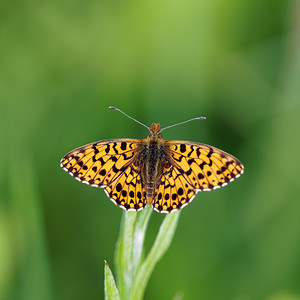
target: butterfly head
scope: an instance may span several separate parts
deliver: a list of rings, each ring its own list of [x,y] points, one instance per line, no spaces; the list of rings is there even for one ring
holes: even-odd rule
[[[152,141],[156,141],[162,138],[161,130],[160,128],[160,124],[158,123],[152,123],[149,134],[148,135],[148,139],[149,137]]]

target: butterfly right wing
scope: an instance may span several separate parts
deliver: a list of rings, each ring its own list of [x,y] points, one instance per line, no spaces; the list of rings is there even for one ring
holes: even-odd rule
[[[183,207],[193,200],[197,192],[202,191],[208,191],[225,186],[243,173],[243,165],[233,156],[223,151],[211,146],[203,144],[185,141],[165,141],[168,150],[165,157],[169,162],[169,167],[165,169],[160,182],[156,190],[156,196],[153,203],[154,209],[160,212],[168,213]]]
[[[189,203],[193,199],[197,192],[195,188],[191,187],[187,182],[181,171],[173,165],[170,165],[170,167],[164,170],[160,183],[156,190],[156,196],[153,202],[153,208],[157,211],[163,213],[169,213],[172,211],[177,210],[182,208]]]

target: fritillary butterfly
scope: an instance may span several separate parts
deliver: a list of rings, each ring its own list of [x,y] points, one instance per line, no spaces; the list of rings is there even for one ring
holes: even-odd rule
[[[169,127],[160,130],[160,124],[153,123],[150,128],[128,116],[149,129],[149,133],[146,139],[114,139],[95,142],[76,149],[64,156],[61,161],[61,167],[77,180],[92,186],[103,188],[110,199],[117,205],[126,210],[142,210],[146,204],[151,205],[157,212],[168,213],[180,209],[190,203],[199,191],[209,191],[225,186],[243,173],[243,165],[233,156],[223,151],[211,146],[195,142],[174,140],[170,141],[163,141],[161,131]],[[127,116],[125,113],[114,107],[109,107],[121,112]],[[191,119],[171,126],[173,126],[193,120]],[[204,119],[203,117],[193,119]]]

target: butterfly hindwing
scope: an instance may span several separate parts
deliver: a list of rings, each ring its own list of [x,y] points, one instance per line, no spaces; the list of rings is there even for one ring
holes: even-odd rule
[[[143,208],[146,204],[145,194],[145,190],[141,179],[140,170],[132,164],[131,166],[128,166],[126,170],[111,184],[105,187],[105,191],[111,200],[117,205],[128,210],[139,210]]]
[[[153,208],[159,212],[168,213],[174,210],[180,209],[186,205],[192,200],[196,193],[196,190],[186,182],[186,180],[177,167],[171,166],[169,170],[165,170],[164,174],[162,175],[161,182],[156,190],[156,196],[153,203]]]

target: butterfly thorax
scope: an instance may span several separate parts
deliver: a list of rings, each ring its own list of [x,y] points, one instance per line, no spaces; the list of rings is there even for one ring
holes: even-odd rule
[[[165,167],[169,165],[167,158],[168,149],[164,141],[160,132],[160,124],[153,123],[149,134],[147,138],[142,142],[138,157],[136,162],[139,166],[141,171],[141,177],[144,189],[147,202],[149,205],[153,202],[155,195],[155,190],[159,184],[164,171]]]

